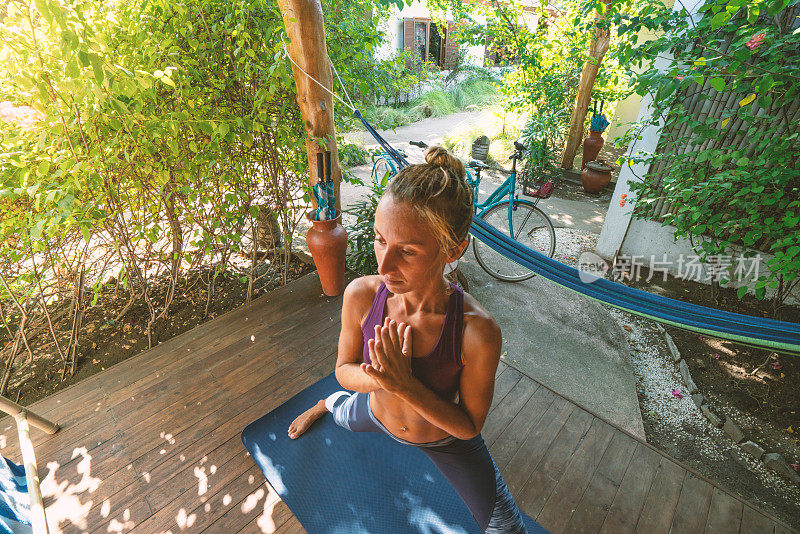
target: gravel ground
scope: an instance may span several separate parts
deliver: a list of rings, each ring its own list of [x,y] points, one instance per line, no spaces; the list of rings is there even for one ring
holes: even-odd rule
[[[599,235],[589,232],[572,228],[560,227],[562,228],[555,228],[556,236],[556,248],[553,258],[570,266],[577,267],[579,257],[582,252],[595,250]]]

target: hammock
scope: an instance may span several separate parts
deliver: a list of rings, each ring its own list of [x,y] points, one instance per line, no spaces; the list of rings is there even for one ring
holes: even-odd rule
[[[601,278],[587,284],[579,278],[579,271],[529,248],[512,239],[476,217],[469,232],[476,238],[482,241],[497,252],[559,285],[600,302],[633,314],[703,335],[744,344],[753,347],[767,349],[800,356],[800,324],[734,313],[688,303],[639,290]]]

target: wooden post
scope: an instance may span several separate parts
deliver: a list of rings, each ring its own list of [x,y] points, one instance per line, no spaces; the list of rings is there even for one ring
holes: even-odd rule
[[[310,184],[312,188],[319,180],[316,162],[316,154],[321,150],[331,150],[331,177],[334,182],[337,210],[341,210],[340,183],[342,175],[338,157],[333,110],[333,97],[304,73],[307,73],[329,89],[333,91],[332,74],[327,49],[324,27],[324,17],[319,0],[278,0],[289,40],[288,52],[292,59],[304,72],[292,65],[297,92],[297,102],[300,108],[305,127],[309,135],[306,146],[310,170]],[[323,136],[326,140],[326,146],[322,147],[315,141]],[[312,197],[312,204],[317,205]]]
[[[30,437],[28,421],[24,410],[15,416],[23,461],[26,477],[27,488],[30,502],[30,515],[32,530],[33,534],[49,534],[49,531],[40,487],[40,483],[33,446]]]
[[[596,26],[596,30],[589,56],[583,67],[575,104],[561,159],[561,167],[565,169],[572,169],[577,148],[582,139],[583,133],[583,126],[590,101],[593,87],[604,55],[608,51],[610,40],[610,31]],[[604,18],[598,15],[595,20],[596,24]],[[609,0],[604,0],[608,6]]]
[[[21,414],[25,413],[27,421],[33,426],[49,434],[53,434],[59,430],[59,426],[56,424],[34,413],[27,411],[24,407],[5,397],[0,396],[0,411],[4,412],[16,418]]]
[[[59,430],[58,425],[36,414],[26,411],[24,407],[0,395],[0,410],[14,417],[17,425],[21,451],[26,475],[27,487],[31,508],[31,520],[33,534],[49,534],[40,487],[40,482],[37,469],[35,455],[30,435],[29,424],[38,428],[49,434],[53,434]]]

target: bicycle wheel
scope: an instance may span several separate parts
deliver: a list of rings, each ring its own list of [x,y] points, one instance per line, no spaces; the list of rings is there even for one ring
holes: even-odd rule
[[[395,173],[395,169],[385,157],[380,157],[374,162],[372,173],[372,178],[375,185],[385,185],[390,177]]]
[[[482,215],[481,219],[503,233],[511,237],[527,247],[551,257],[555,249],[555,232],[549,217],[532,203],[522,200],[514,200],[512,216],[514,234],[510,232],[508,211],[509,201],[505,201],[492,207]],[[483,269],[496,278],[506,281],[521,281],[532,277],[535,273],[529,269],[500,254],[478,239],[473,239],[473,249],[477,260]]]

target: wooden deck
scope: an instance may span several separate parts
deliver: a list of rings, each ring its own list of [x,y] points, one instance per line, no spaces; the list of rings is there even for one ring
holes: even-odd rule
[[[333,371],[341,298],[324,298],[314,273],[132,358],[33,405],[31,409],[63,426],[53,437],[32,430],[49,519],[53,532],[305,532],[286,506],[278,500],[241,444],[239,433],[249,423]],[[566,532],[676,532],[786,533],[792,530],[637,440],[502,363],[497,376],[495,398],[483,434],[520,507],[553,533]],[[18,462],[20,458],[13,420],[0,420],[0,446],[4,455]]]

